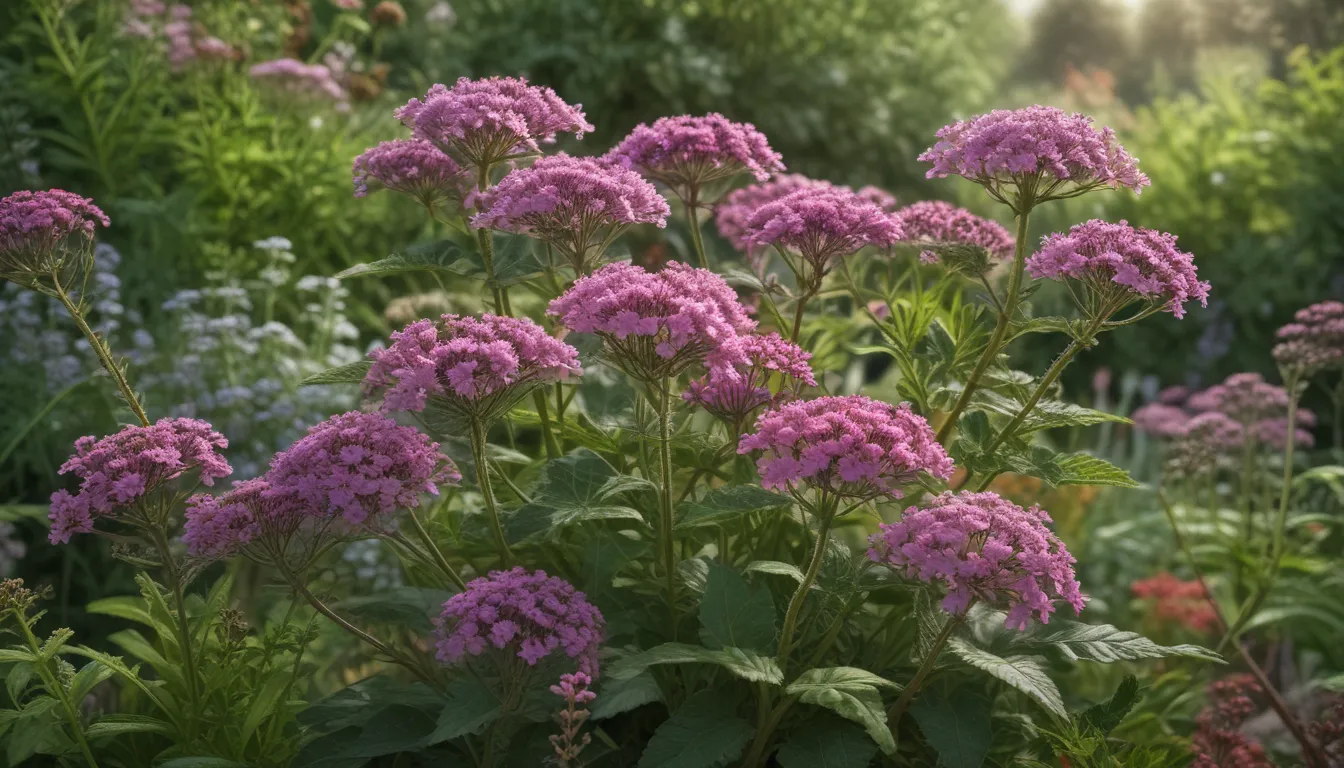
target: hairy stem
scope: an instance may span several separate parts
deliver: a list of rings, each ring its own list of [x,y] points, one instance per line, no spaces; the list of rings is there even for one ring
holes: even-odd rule
[[[781,670],[786,670],[789,656],[794,640],[794,635],[801,610],[808,592],[815,582],[824,559],[829,533],[835,517],[835,505],[823,496],[819,499],[816,514],[818,521],[818,529],[810,561],[802,582],[798,586],[788,605],[782,629],[777,660]]]
[[[512,558],[502,526],[496,501],[492,487],[486,454],[486,429],[479,419],[471,419],[471,443],[477,483],[486,508],[490,526],[498,548],[502,567],[509,567]]]
[[[184,677],[187,684],[192,716],[188,721],[190,730],[194,728],[195,718],[200,715],[200,697],[192,638],[186,607],[184,586],[166,534],[166,526],[150,525],[149,532],[163,565],[164,571],[173,593],[175,611],[177,615],[176,630],[183,666]]]
[[[943,628],[926,654],[915,676],[902,692],[900,696],[887,713],[888,726],[895,736],[901,718],[931,673],[941,652],[955,630],[962,620],[960,616],[951,616],[945,623]]]
[[[57,297],[69,315],[86,338],[104,368],[114,381],[122,397],[143,426],[149,426],[150,422],[136,394],[130,385],[123,370],[118,366],[104,340],[87,324],[81,308],[73,301],[65,288],[61,285],[59,274],[52,272]]]
[[[58,700],[70,725],[72,735],[88,765],[92,768],[98,768],[97,763],[87,742],[79,713],[70,699],[67,689],[56,677],[48,667],[47,661],[42,659],[41,647],[32,631],[29,621],[24,611],[13,608],[12,613],[24,636],[30,650],[36,660],[33,665],[38,673],[45,687],[52,696]]]
[[[367,632],[355,626],[328,606],[308,589],[302,578],[292,573],[287,573],[292,587],[300,595],[319,613],[334,623],[343,630],[410,672],[425,683],[432,683],[432,679],[419,664]]]

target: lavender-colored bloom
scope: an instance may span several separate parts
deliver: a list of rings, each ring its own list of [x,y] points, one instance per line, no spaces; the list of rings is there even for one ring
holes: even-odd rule
[[[88,246],[92,241],[96,225],[108,226],[110,222],[104,213],[89,199],[58,189],[40,191],[18,191],[0,200],[0,278],[28,284],[37,279],[46,278],[68,266],[67,261],[73,254],[85,261],[88,257]]]
[[[513,171],[480,196],[477,206],[481,212],[472,218],[472,226],[530,235],[551,245],[572,264],[577,274],[585,274],[598,264],[607,247],[630,225],[642,223],[665,227],[670,210],[666,201],[653,186],[636,173],[588,158],[576,158],[561,153],[539,159],[531,166]]]
[[[749,173],[758,181],[764,181],[784,169],[781,156],[770,147],[766,137],[751,124],[732,122],[717,112],[701,116],[680,116],[659,118],[651,125],[641,124],[602,158],[607,162],[639,172],[648,178],[666,185],[685,201],[695,198],[704,183]]]
[[[582,373],[575,348],[548,335],[542,327],[528,318],[514,318],[485,314],[478,318],[444,314],[439,323],[421,319],[392,334],[390,346],[370,353],[373,364],[363,383],[367,392],[383,390],[383,410],[423,411],[429,400],[474,418],[486,420],[499,416],[536,385],[551,383]]]
[[[984,249],[993,261],[1011,258],[1014,248],[1014,238],[1004,227],[996,222],[977,216],[969,211],[943,201],[921,201],[902,208],[895,213],[894,217],[903,234],[902,239],[909,242],[954,245],[969,245]],[[925,264],[939,261],[937,250],[923,250],[920,257]]]
[[[1249,425],[1262,420],[1285,417],[1289,404],[1289,395],[1283,387],[1266,382],[1260,373],[1247,372],[1230,375],[1221,383],[1190,396],[1186,406],[1196,412],[1219,412],[1244,425]]]
[[[1053,234],[1044,239],[1040,250],[1027,260],[1026,267],[1032,277],[1077,281],[1101,303],[1098,309],[1103,316],[1109,316],[1135,300],[1144,300],[1155,306],[1160,305],[1178,318],[1184,316],[1184,303],[1196,299],[1205,307],[1208,302],[1209,283],[1198,281],[1192,255],[1177,249],[1175,236],[1153,230],[1132,228],[1124,221],[1113,223],[1100,220],[1092,220],[1075,226],[1066,234]]]
[[[396,510],[418,508],[423,492],[437,495],[439,483],[456,484],[462,478],[451,460],[438,451],[439,446],[413,428],[402,426],[379,414],[351,412],[333,417],[309,429],[308,434],[274,457],[267,477],[271,494],[294,494],[305,517],[326,521],[340,516],[346,524],[380,531],[390,527]]]
[[[1074,572],[1075,559],[1048,526],[1051,517],[1037,505],[1025,510],[993,493],[947,492],[936,497],[925,507],[910,506],[898,522],[881,525],[870,541],[869,559],[889,566],[909,577],[932,583],[941,582],[948,590],[941,607],[950,613],[961,616],[976,599],[1007,610],[1005,625],[1024,631],[1033,618],[1045,625],[1055,610],[1055,601],[1065,601],[1079,614],[1086,605]]]
[[[742,435],[737,453],[762,452],[757,462],[764,488],[795,488],[803,482],[841,496],[853,498],[902,497],[901,486],[917,481],[922,474],[944,479],[950,477],[954,465],[925,419],[913,413],[907,403],[894,406],[858,395],[791,402],[760,415],[753,434]]]
[[[1136,429],[1156,437],[1167,439],[1184,435],[1192,416],[1181,408],[1159,402],[1153,402],[1140,407],[1130,415]]]
[[[437,205],[448,200],[460,201],[470,191],[473,181],[470,175],[453,160],[427,141],[417,139],[385,141],[365,151],[354,160],[353,169],[354,197],[363,197],[368,194],[370,180],[382,187],[409,196],[431,210]]]
[[[817,386],[809,361],[812,355],[776,333],[742,336],[737,343],[748,363],[738,365],[731,376],[711,374],[691,382],[682,396],[686,402],[699,405],[737,431],[743,429],[753,414],[765,406],[773,407],[796,398],[805,386]]]
[[[131,426],[101,440],[88,435],[75,442],[76,453],[60,469],[60,474],[73,473],[81,479],[80,490],[74,495],[63,489],[52,494],[49,518],[52,524],[49,539],[53,544],[68,542],[72,534],[92,532],[95,517],[111,517],[118,511],[129,507],[170,481],[195,469],[201,483],[208,486],[216,479],[228,476],[233,471],[220,452],[229,442],[204,421],[180,418],[165,418],[149,426]]]
[[[183,540],[192,556],[210,559],[223,559],[237,554],[268,533],[280,532],[276,539],[293,532],[305,517],[302,513],[303,507],[293,493],[273,493],[269,483],[263,477],[235,483],[232,489],[221,495],[197,494],[188,501],[185,516]]]
[[[829,182],[809,178],[800,174],[779,174],[765,182],[750,185],[731,192],[715,206],[715,216],[718,232],[737,250],[749,255],[754,249],[745,239],[747,232],[747,223],[753,213],[763,205],[775,201],[801,189],[815,187],[826,188],[834,186]]]
[[[558,650],[575,661],[579,672],[596,677],[598,670],[598,655],[605,624],[601,612],[589,603],[584,594],[562,579],[548,576],[544,571],[529,572],[519,567],[507,571],[496,571],[468,583],[465,591],[457,594],[444,603],[437,636],[438,659],[447,664],[460,664],[469,656],[480,656],[491,649],[508,653],[500,658],[502,664],[515,657],[532,666]]]
[[[996,197],[1016,207],[1028,209],[1035,204],[1060,197],[1069,197],[1099,186],[1126,187],[1138,192],[1150,182],[1138,169],[1137,162],[1119,144],[1111,128],[1097,129],[1090,118],[1081,114],[1068,114],[1054,107],[1035,106],[1016,110],[997,110],[946,126],[938,131],[939,142],[919,156],[919,160],[933,164],[926,177],[931,178],[959,175],[983,185]],[[1006,187],[1021,200],[1008,199]]]
[[[1272,351],[1275,359],[1285,371],[1297,372],[1308,376],[1322,370],[1344,366],[1344,303],[1337,301],[1326,301],[1309,306],[1295,313],[1294,322],[1281,327],[1277,333],[1278,342]]]
[[[574,133],[577,138],[594,129],[586,120],[580,105],[567,105],[551,88],[529,85],[525,79],[496,77],[481,80],[459,79],[453,88],[436,83],[422,100],[413,99],[396,111],[395,116],[412,131],[415,138],[428,140],[441,150],[476,168],[488,167],[518,155],[540,152],[540,144],[554,142],[558,133]]]
[[[1180,477],[1199,477],[1215,470],[1229,454],[1240,450],[1244,443],[1247,428],[1217,410],[1198,414],[1188,419],[1183,433],[1175,436],[1168,447],[1165,470],[1169,475]]]
[[[833,260],[848,256],[867,246],[888,247],[902,238],[902,231],[892,216],[846,187],[805,187],[758,208],[747,219],[743,241],[754,247],[774,246],[796,252],[806,266],[798,280],[810,287],[818,287]]]
[[[325,98],[338,101],[345,99],[345,93],[327,66],[319,64],[306,64],[295,59],[285,58],[258,63],[250,68],[249,75],[255,80],[272,84],[279,90],[290,96],[306,98],[310,97]]]
[[[885,212],[894,214],[900,207],[899,201],[894,195],[879,187],[872,185],[866,185],[856,190],[856,194],[862,199],[875,205]]]
[[[572,331],[600,335],[611,360],[633,378],[654,383],[675,375],[700,362],[727,371],[746,360],[735,342],[740,334],[750,333],[755,326],[726,282],[719,275],[672,261],[656,274],[627,263],[611,263],[578,280],[566,293],[551,302],[546,312]]]

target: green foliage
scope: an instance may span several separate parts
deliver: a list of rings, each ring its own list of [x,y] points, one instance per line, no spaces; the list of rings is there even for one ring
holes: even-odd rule
[[[739,756],[754,732],[751,724],[735,714],[733,701],[710,690],[692,697],[656,730],[639,760],[639,768],[721,768]]]

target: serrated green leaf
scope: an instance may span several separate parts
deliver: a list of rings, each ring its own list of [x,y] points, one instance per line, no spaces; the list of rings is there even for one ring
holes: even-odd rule
[[[69,687],[70,701],[81,701],[100,683],[115,675],[116,671],[98,661],[91,660],[84,665],[75,675]]]
[[[770,591],[760,587],[752,589],[736,571],[716,561],[710,565],[706,588],[700,602],[701,641],[710,649],[734,647],[766,653],[772,653],[776,638],[775,609]]]
[[[608,718],[650,703],[663,701],[663,694],[652,674],[646,671],[626,680],[613,681],[605,678],[601,680],[597,693],[597,697],[590,709],[590,717],[595,720]]]
[[[733,485],[712,489],[699,500],[684,503],[678,506],[675,527],[679,529],[688,529],[707,526],[713,526],[737,519],[748,513],[763,510],[784,509],[794,501],[790,497],[763,489],[758,485]]]
[[[1019,643],[1033,648],[1054,649],[1070,660],[1087,660],[1105,663],[1159,658],[1180,657],[1194,658],[1223,663],[1223,659],[1211,650],[1195,645],[1162,646],[1136,633],[1119,629],[1110,625],[1093,625],[1064,621],[1056,621],[1020,638]]]
[[[1104,735],[1108,735],[1121,723],[1143,696],[1136,677],[1132,675],[1126,675],[1111,698],[1093,706],[1084,711],[1081,718],[1082,722]]]
[[[736,714],[733,699],[715,691],[703,691],[691,697],[666,721],[662,723],[654,733],[639,760],[638,768],[720,768],[739,756],[754,733],[752,725]]]
[[[1015,655],[1004,658],[978,647],[960,637],[952,637],[948,643],[948,650],[966,663],[985,672],[1029,696],[1057,717],[1067,718],[1068,714],[1058,689],[1044,668],[1043,659],[1031,656]]]
[[[1037,403],[1018,428],[1015,435],[1020,437],[1035,431],[1073,426],[1089,426],[1106,422],[1131,423],[1129,419],[1121,415],[1091,409],[1068,402],[1053,400],[1044,400]],[[981,389],[976,392],[972,401],[974,406],[1010,418],[1015,417],[1022,408],[1023,404],[1014,399],[988,389]]]
[[[865,670],[851,667],[833,667],[807,670],[786,688],[786,693],[797,696],[800,702],[826,708],[843,717],[859,724],[886,754],[895,754],[895,743],[887,724],[886,714],[879,688],[899,689],[896,684]]]
[[[947,693],[934,688],[917,697],[910,710],[925,738],[938,754],[940,766],[944,768],[981,768],[988,753],[992,740],[989,700],[977,693]]]
[[[372,362],[366,359],[353,362],[317,373],[302,380],[299,386],[341,384],[357,384],[363,381],[371,367]]]
[[[607,462],[591,450],[580,448],[563,457],[542,464],[539,481],[533,491],[532,501],[512,513],[505,522],[506,532],[511,541],[521,541],[536,535],[552,535],[562,527],[590,521],[624,520],[645,524],[643,516],[631,507],[610,503],[616,496],[647,487],[646,481],[621,475]]]
[[[337,279],[365,276],[381,276],[424,271],[457,274],[483,269],[478,255],[466,250],[451,240],[441,240],[433,242],[416,244],[408,247],[401,253],[396,253],[377,261],[355,265],[335,274]]]
[[[22,694],[26,691],[29,684],[36,673],[36,669],[31,661],[26,660],[15,663],[6,676],[6,688],[11,701],[17,702],[22,700]],[[34,658],[28,651],[26,659]]]
[[[731,647],[715,650],[693,645],[678,643],[666,643],[616,661],[611,667],[610,675],[613,680],[630,679],[652,666],[665,664],[706,663],[721,666],[733,674],[748,681],[780,684],[783,679],[783,674],[774,660],[743,649]]]
[[[806,724],[794,730],[780,748],[775,757],[782,768],[867,768],[879,749],[858,724],[829,715],[823,715],[809,720]]]
[[[140,715],[128,714],[119,715],[106,715],[85,728],[85,735],[92,740],[107,738],[133,733],[155,733],[170,735],[175,731],[171,724],[157,718]]]
[[[65,628],[58,628],[52,632],[50,636],[46,639],[40,649],[40,657],[44,660],[49,661],[58,655],[66,644],[74,635],[73,629]]]
[[[467,676],[455,680],[446,690],[447,700],[440,714],[434,730],[427,742],[431,745],[470,734],[478,734],[488,725],[502,715],[501,703],[485,684],[475,677]]]
[[[1131,477],[1127,471],[1103,459],[1084,453],[1074,453],[1055,457],[1055,463],[1062,474],[1053,482],[1055,486],[1072,485],[1099,485],[1130,488],[1138,488],[1142,486]]]

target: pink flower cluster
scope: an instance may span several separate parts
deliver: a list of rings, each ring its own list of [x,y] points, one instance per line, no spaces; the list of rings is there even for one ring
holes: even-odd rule
[[[530,573],[520,566],[508,571],[496,571],[468,583],[466,590],[451,597],[443,606],[437,641],[438,658],[444,663],[458,664],[468,656],[480,656],[490,648],[512,651],[530,666],[558,650],[577,663],[577,671],[596,677],[605,622],[599,610],[568,582],[539,570]]]
[[[148,426],[131,426],[101,440],[88,435],[75,442],[76,453],[60,469],[60,474],[73,473],[82,480],[77,494],[61,489],[51,496],[49,519],[52,523],[49,539],[53,544],[68,542],[72,534],[93,531],[94,516],[109,517],[118,509],[128,507],[175,478],[196,470],[201,483],[208,486],[216,479],[228,476],[233,469],[219,452],[228,446],[227,440],[204,421],[184,418],[166,418]]]
[[[996,222],[979,217],[964,209],[943,201],[921,201],[897,210],[894,217],[905,241],[969,245],[983,248],[995,261],[1011,258],[1014,248],[1014,238],[1004,227]],[[938,254],[930,249],[921,252],[921,262],[934,263],[938,261]]]
[[[1164,571],[1146,579],[1136,581],[1131,584],[1131,592],[1137,599],[1152,601],[1152,615],[1159,620],[1176,624],[1198,633],[1209,633],[1220,625],[1217,614],[1207,599],[1207,592],[1198,580],[1184,581]]]
[[[628,226],[642,223],[665,227],[670,210],[666,200],[639,174],[589,158],[577,158],[559,154],[538,159],[532,166],[512,171],[495,186],[481,195],[478,204],[480,212],[473,217],[471,226],[526,234],[552,244],[582,275],[596,266],[607,246]]]
[[[644,381],[658,381],[700,362],[727,372],[746,360],[736,342],[739,335],[750,333],[755,327],[729,285],[717,274],[671,261],[660,272],[650,272],[628,263],[610,263],[575,282],[571,289],[550,303],[546,313],[557,318],[561,324],[573,331],[601,335],[612,360],[629,374]]]
[[[430,396],[455,400],[465,407],[495,395],[511,404],[510,391],[518,395],[526,385],[556,381],[582,373],[575,348],[546,334],[545,330],[532,320],[484,314],[479,317],[444,314],[439,322],[422,319],[391,335],[391,345],[369,353],[373,363],[363,383],[366,391],[384,390],[382,410],[423,411]]]
[[[1136,429],[1159,438],[1172,438],[1185,434],[1192,416],[1183,409],[1160,401],[1146,404],[1136,409],[1130,416]]]
[[[234,57],[236,52],[233,47],[216,37],[200,35],[192,21],[193,12],[191,7],[180,3],[169,6],[159,0],[132,0],[122,30],[124,36],[152,40],[162,36],[168,59],[174,70],[179,70],[194,59],[229,59]]]
[[[59,266],[60,259],[51,257],[72,236],[82,237],[85,244],[92,241],[96,225],[109,226],[109,219],[91,200],[60,189],[38,191],[18,191],[0,200],[0,277],[35,277]]]
[[[1247,434],[1256,442],[1281,450],[1287,445],[1287,414],[1289,395],[1283,387],[1267,383],[1259,373],[1232,374],[1222,383],[1192,394],[1186,388],[1172,388],[1163,392],[1158,401],[1137,409],[1132,416],[1136,428],[1158,437],[1172,441],[1170,451],[1173,468],[1185,472],[1210,469],[1220,456],[1243,448]],[[1299,407],[1294,439],[1297,445],[1309,447],[1315,442],[1310,430],[1316,423],[1315,413]]]
[[[705,408],[708,412],[732,426],[739,428],[760,408],[779,405],[797,397],[804,386],[817,386],[810,364],[811,354],[776,333],[742,336],[736,344],[747,362],[738,364],[733,376],[709,375],[691,382],[682,396],[685,401]]]
[[[343,101],[346,96],[345,91],[337,81],[328,66],[320,64],[308,64],[293,58],[284,58],[259,63],[252,66],[249,71],[250,77],[260,82],[269,84],[279,91],[291,97],[327,99],[335,101]]]
[[[1191,748],[1196,757],[1190,768],[1273,768],[1277,764],[1268,757],[1263,747],[1242,732],[1242,726],[1258,709],[1253,697],[1263,696],[1263,691],[1252,675],[1238,674],[1210,684],[1207,689],[1209,704],[1196,718],[1197,729],[1192,738]]]
[[[1295,370],[1310,375],[1321,370],[1344,366],[1344,302],[1328,301],[1311,305],[1298,311],[1293,322],[1280,328],[1277,333],[1278,342],[1272,351],[1275,359],[1285,370]]]
[[[916,481],[922,473],[946,480],[952,473],[953,463],[939,443],[927,421],[912,412],[908,404],[894,406],[859,395],[838,397],[830,396],[789,403],[760,415],[753,434],[742,435],[737,453],[763,452],[756,462],[765,488],[793,488],[804,482],[841,496],[854,498],[901,497],[901,486]]]
[[[963,614],[976,599],[1007,610],[1006,626],[1024,631],[1032,618],[1047,624],[1056,600],[1066,602],[1079,614],[1086,603],[1074,573],[1075,560],[1047,525],[1051,517],[1036,505],[1026,510],[992,493],[946,492],[933,499],[926,508],[909,507],[898,522],[883,524],[870,539],[869,559],[887,565],[908,576],[927,582],[941,581],[948,592],[941,605],[948,613]]]
[[[368,194],[370,180],[385,188],[411,197],[430,209],[445,200],[461,200],[472,189],[473,181],[470,175],[453,160],[427,141],[418,139],[385,141],[365,151],[354,160],[353,171],[354,197],[363,197]]]
[[[1125,221],[1113,223],[1097,219],[1073,226],[1067,234],[1056,233],[1045,238],[1039,251],[1027,259],[1027,270],[1033,278],[1070,279],[1078,280],[1102,302],[1099,311],[1113,313],[1137,298],[1161,304],[1179,318],[1184,315],[1184,303],[1194,299],[1207,306],[1209,283],[1198,281],[1192,255],[1177,249],[1175,236],[1153,230],[1130,227]]]
[[[795,251],[811,269],[809,274],[799,276],[806,282],[819,281],[827,271],[831,260],[850,255],[867,246],[886,247],[903,238],[902,230],[892,216],[846,187],[826,186],[809,186],[760,206],[748,217],[742,241],[753,247],[774,246]]]
[[[899,201],[894,195],[879,187],[872,185],[867,185],[857,189],[856,193],[859,198],[871,203],[887,213],[896,213],[900,207]]]
[[[661,117],[651,125],[641,124],[603,157],[605,161],[640,173],[671,188],[684,199],[688,199],[704,183],[749,172],[758,181],[764,181],[784,169],[781,156],[771,148],[766,137],[751,124],[732,122],[717,112],[702,116]]]
[[[295,530],[306,517],[294,494],[283,489],[273,489],[264,477],[239,482],[229,491],[221,495],[197,494],[188,501],[185,516],[183,540],[192,556],[213,559],[224,559],[237,554],[256,539],[272,534],[282,536]]]
[[[991,187],[1012,184],[1035,199],[1022,202],[1027,206],[1051,198],[1055,194],[1099,185],[1130,188],[1137,193],[1151,182],[1137,167],[1137,161],[1119,145],[1112,128],[1097,129],[1090,118],[1081,114],[1068,114],[1054,107],[1034,106],[1016,110],[998,110],[949,125],[937,131],[938,142],[918,157],[920,161],[933,164],[926,177],[935,179],[955,174]],[[1074,190],[1062,189],[1068,183]]]
[[[558,684],[550,686],[550,691],[565,700],[566,707],[552,717],[561,728],[561,733],[548,737],[562,765],[571,765],[578,759],[580,753],[591,741],[591,735],[585,733],[580,737],[580,731],[590,714],[586,708],[596,697],[596,693],[591,690],[592,677],[582,672],[561,674]]]
[[[1189,409],[1199,413],[1220,413],[1247,430],[1256,440],[1280,449],[1286,446],[1289,394],[1283,387],[1266,382],[1259,373],[1240,373],[1231,375],[1221,383],[1191,396],[1186,404]],[[1316,424],[1315,413],[1299,407],[1297,415],[1296,443],[1310,448],[1314,441],[1309,429]]]
[[[578,139],[595,128],[586,121],[580,105],[568,105],[551,88],[529,85],[525,79],[502,77],[473,80],[463,77],[451,88],[441,84],[432,85],[423,100],[413,99],[396,111],[395,117],[412,130],[415,138],[424,139],[467,164],[478,168],[491,166],[515,155],[540,152],[540,143],[554,143],[557,133],[574,133]]]
[[[419,507],[421,493],[438,494],[438,483],[456,484],[462,478],[451,460],[439,452],[438,445],[413,428],[402,426],[379,414],[348,412],[310,428],[305,436],[274,457],[266,479],[270,485],[269,494],[292,493],[301,515],[312,519],[330,520],[340,516],[346,524],[377,529],[387,527],[395,510]]]
[[[768,181],[740,188],[730,193],[714,207],[717,230],[735,249],[750,255],[753,249],[745,239],[747,232],[747,223],[753,213],[763,205],[777,200],[789,194],[805,188],[833,186],[828,182],[812,179],[800,174],[781,174],[773,177]]]

